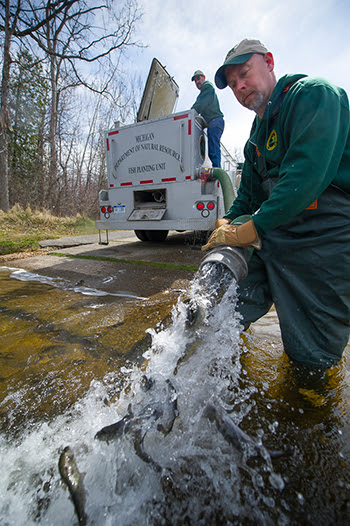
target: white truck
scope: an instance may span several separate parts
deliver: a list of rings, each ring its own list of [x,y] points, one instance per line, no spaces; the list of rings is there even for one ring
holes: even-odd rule
[[[165,241],[169,230],[184,231],[188,230],[206,232],[213,230],[217,218],[222,216],[225,211],[221,185],[217,179],[203,178],[203,167],[211,167],[207,152],[207,142],[204,119],[193,109],[172,114],[178,94],[178,86],[159,62],[153,59],[137,118],[139,122],[129,125],[115,123],[114,128],[106,132],[106,155],[108,190],[101,190],[99,194],[100,219],[96,223],[101,244],[101,231],[105,230],[108,244],[108,230],[134,230],[137,237],[143,241]],[[222,146],[223,169],[235,182],[236,164],[226,149]]]

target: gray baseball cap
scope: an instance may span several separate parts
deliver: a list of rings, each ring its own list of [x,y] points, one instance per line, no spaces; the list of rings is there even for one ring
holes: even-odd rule
[[[238,44],[233,47],[227,54],[224,63],[217,71],[215,75],[215,82],[216,86],[220,89],[224,89],[227,85],[225,74],[225,67],[228,65],[240,64],[244,63],[251,58],[254,53],[263,54],[268,53],[268,49],[258,40],[254,39],[244,39]]]
[[[200,70],[196,70],[193,75],[191,81],[194,81],[195,77],[201,76],[205,76],[203,72]]]

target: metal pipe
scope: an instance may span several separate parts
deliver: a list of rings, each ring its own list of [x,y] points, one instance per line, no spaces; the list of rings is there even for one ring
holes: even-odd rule
[[[246,277],[248,273],[248,268],[249,250],[241,247],[227,246],[218,246],[209,252],[204,258],[200,264],[198,272],[203,273],[205,265],[212,264],[216,265],[220,264],[227,268],[233,275],[234,279],[238,282]]]
[[[221,301],[224,295],[229,288],[233,280],[238,282],[247,276],[248,270],[248,250],[240,247],[220,246],[215,248],[206,255],[200,264],[199,268],[196,275],[196,279],[202,290],[204,295],[210,298],[212,307]],[[203,306],[200,300],[200,298],[196,297],[187,302],[186,328],[196,328],[205,319],[209,305]]]

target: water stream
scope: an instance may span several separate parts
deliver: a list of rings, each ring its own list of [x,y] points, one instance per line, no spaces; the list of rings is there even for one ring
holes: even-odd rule
[[[1,285],[0,315],[1,351],[0,415],[1,419],[0,452],[2,475],[0,482],[0,522],[4,525],[65,525],[78,523],[73,504],[58,469],[58,460],[65,446],[70,446],[83,479],[87,524],[110,525],[210,525],[214,524],[309,525],[350,524],[349,347],[340,365],[325,372],[305,370],[292,364],[283,353],[278,336],[256,338],[252,332],[242,335],[239,317],[235,312],[236,285],[233,281],[222,299],[214,305],[210,294],[204,293],[197,279],[190,283],[179,297],[171,293],[150,299],[93,295],[92,291],[67,289],[64,283],[45,282],[3,267],[0,271]],[[219,409],[260,445],[259,450],[243,440],[234,446],[207,417],[207,404]],[[141,435],[133,428],[106,441],[94,438],[99,430],[124,418],[130,412],[139,419]],[[172,427],[165,433],[159,425],[176,397],[177,408]],[[187,306],[192,299],[201,305],[200,316],[188,324]],[[286,452],[280,458],[272,459],[271,450]],[[275,324],[275,318],[265,321],[267,326]]]

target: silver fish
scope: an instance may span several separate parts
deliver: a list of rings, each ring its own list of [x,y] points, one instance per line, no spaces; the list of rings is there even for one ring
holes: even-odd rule
[[[154,421],[158,421],[157,430],[166,435],[171,431],[175,419],[178,415],[177,404],[177,396],[175,388],[169,379],[166,380],[167,388],[167,397],[165,401],[155,401],[143,406],[136,416],[135,416],[129,403],[128,412],[123,418],[112,424],[104,427],[96,433],[95,438],[108,442],[121,437],[123,433],[133,432],[146,426],[146,433]],[[148,380],[150,385],[149,390],[154,384],[154,380]]]
[[[158,431],[159,431],[166,435],[172,430],[174,422],[179,413],[178,414],[177,401],[177,396],[176,391],[173,385],[169,379],[167,379],[168,392],[168,396],[167,400],[163,404],[161,412],[161,419],[157,426]]]
[[[141,388],[145,391],[149,391],[153,387],[155,382],[153,378],[148,377],[145,375],[143,375],[141,379]]]
[[[145,451],[144,446],[144,439],[147,431],[143,433],[141,429],[136,429],[134,432],[134,448],[137,455],[145,462],[151,465],[153,469],[158,472],[163,471],[160,465],[152,459],[152,457]]]
[[[202,324],[205,319],[207,315],[207,310],[204,304],[197,301],[193,299],[187,299],[182,302],[186,305],[186,313],[185,328],[188,329],[194,330]]]
[[[68,487],[80,525],[84,526],[87,520],[87,516],[85,512],[86,494],[83,483],[83,479],[84,475],[80,473],[77,467],[73,452],[71,448],[66,446],[60,456],[58,465],[60,474],[63,480]]]
[[[95,437],[96,439],[104,441],[108,443],[113,440],[121,436],[127,430],[131,423],[134,416],[131,409],[131,403],[128,408],[128,413],[120,420],[110,425],[104,427],[96,433]]]
[[[284,451],[277,451],[268,449],[247,434],[236,425],[227,413],[223,409],[220,405],[214,405],[210,404],[204,409],[204,414],[211,422],[215,422],[218,429],[227,442],[231,443],[234,447],[240,451],[243,451],[243,444],[247,444],[253,447],[255,451],[265,458],[264,453],[267,452],[269,456],[273,459],[288,455],[289,455],[293,452],[289,448]]]
[[[130,433],[134,439],[134,448],[137,455],[145,462],[151,465],[157,472],[161,471],[161,467],[148,455],[144,448],[144,438],[154,422],[157,422],[157,430],[166,435],[171,431],[176,417],[178,416],[176,391],[170,380],[166,380],[167,388],[167,397],[165,401],[155,401],[143,406],[136,416],[134,415],[130,404],[128,409],[128,413],[120,420],[110,425],[103,428],[95,434],[95,438],[104,441],[109,442],[120,437],[125,433]],[[148,389],[153,387],[155,381],[146,379],[149,384]]]
[[[242,444],[245,443],[252,445],[253,447],[257,446],[253,439],[238,427],[219,405],[209,405],[204,409],[204,414],[211,422],[215,422],[217,427],[219,431],[227,441],[240,451],[242,451]]]

